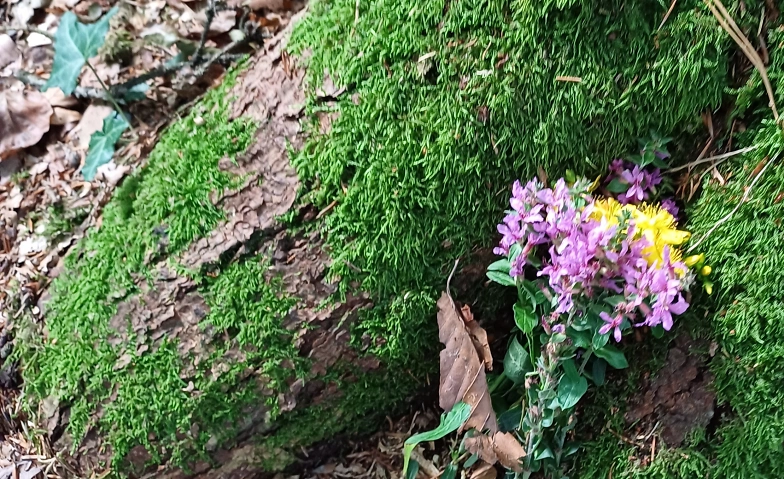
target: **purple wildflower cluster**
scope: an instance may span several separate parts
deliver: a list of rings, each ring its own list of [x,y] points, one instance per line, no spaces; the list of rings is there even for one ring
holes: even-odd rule
[[[661,170],[657,168],[643,168],[633,163],[619,159],[615,159],[609,167],[610,173],[608,177],[608,183],[614,183],[627,189],[616,193],[616,197],[619,202],[623,204],[639,204],[645,201],[649,200],[650,196],[656,192],[656,188],[662,181]]]
[[[570,187],[562,178],[550,190],[534,179],[523,186],[518,180],[514,183],[510,204],[512,208],[498,227],[502,237],[500,244],[493,252],[511,258],[510,277],[522,276],[527,265],[533,265],[532,259],[543,256],[537,276],[547,280],[542,286],[546,297],[552,297],[553,314],[550,321],[553,331],[562,329],[558,322],[569,324],[573,317],[583,314],[591,304],[614,304],[614,310],[600,315],[605,324],[600,329],[601,335],[612,331],[616,341],[620,341],[623,330],[631,326],[662,326],[666,331],[672,327],[672,314],[682,314],[688,306],[682,295],[691,278],[683,262],[672,261],[668,245],[663,252],[664,261],[650,264],[643,251],[651,245],[644,236],[636,233],[635,220],[629,215],[604,216],[601,200],[597,202],[588,192],[588,182],[579,182]]]

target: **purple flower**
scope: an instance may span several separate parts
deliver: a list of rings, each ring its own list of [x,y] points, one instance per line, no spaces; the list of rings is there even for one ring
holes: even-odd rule
[[[625,195],[627,199],[631,198],[635,199],[639,202],[643,200],[645,193],[642,184],[646,178],[645,174],[637,164],[632,171],[627,169],[622,172],[621,177],[626,183],[630,185]]]
[[[665,210],[669,212],[673,217],[677,217],[679,213],[679,209],[674,200],[669,198],[665,199],[661,202],[661,207]]]
[[[565,332],[565,325],[561,324],[558,324],[553,326],[552,325],[552,329],[553,333],[562,334],[566,333]]]
[[[625,161],[621,159],[614,159],[609,166],[609,170],[611,174],[616,176],[620,176],[622,172],[625,168]]]
[[[615,329],[613,335],[616,342],[620,342],[622,338],[622,334],[621,325],[623,321],[623,315],[617,314],[612,317],[606,312],[601,312],[600,317],[605,323],[599,330],[599,334],[607,334],[611,329]]]
[[[649,190],[653,190],[655,186],[662,182],[661,170],[657,168],[650,172],[644,171],[645,181],[645,188]]]

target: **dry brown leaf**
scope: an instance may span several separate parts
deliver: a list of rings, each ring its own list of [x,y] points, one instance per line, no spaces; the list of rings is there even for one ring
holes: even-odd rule
[[[85,110],[79,123],[70,133],[77,135],[79,148],[84,149],[88,148],[91,135],[95,132],[101,130],[103,124],[103,120],[114,110],[108,106],[93,105],[91,104]]]
[[[472,409],[471,415],[464,425],[463,429],[474,428],[479,431],[488,430],[492,435],[498,430],[496,419],[492,406],[484,367],[465,322],[447,293],[442,294],[437,304],[438,310],[439,341],[446,346],[440,353],[440,372],[439,405],[443,410],[448,411],[458,402],[462,401],[470,405]]]
[[[0,68],[3,68],[17,60],[20,55],[20,53],[14,41],[7,34],[0,34]]]
[[[492,371],[493,363],[492,354],[489,345],[486,331],[475,321],[472,313],[468,305],[464,305],[461,309],[461,313],[467,328],[473,344],[477,351],[481,360],[483,361],[485,367],[488,371]]]
[[[496,479],[497,475],[497,472],[495,468],[492,464],[484,463],[475,468],[470,475],[470,479]]]
[[[6,90],[0,93],[0,161],[19,150],[36,144],[49,129],[49,119],[52,114],[52,108],[43,94],[34,91],[27,93],[11,92]]]
[[[56,107],[71,108],[78,104],[78,100],[71,96],[66,96],[59,87],[53,87],[47,89],[43,94],[47,99],[52,107]]]
[[[465,441],[466,448],[469,452],[477,454],[482,460],[490,464],[500,463],[507,468],[519,472],[522,470],[518,460],[526,455],[524,448],[512,434],[498,431],[491,437],[487,435],[480,435],[468,438]]]
[[[295,5],[292,0],[245,0],[243,4],[253,11],[260,10],[265,10],[274,12],[291,11]]]
[[[59,107],[54,107],[52,116],[50,118],[50,125],[64,125],[77,122],[82,118],[82,114],[76,111],[63,108]]]

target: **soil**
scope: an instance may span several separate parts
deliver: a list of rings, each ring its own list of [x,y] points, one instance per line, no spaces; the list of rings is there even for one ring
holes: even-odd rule
[[[698,428],[704,428],[708,426],[715,413],[716,396],[712,388],[713,375],[708,371],[706,356],[697,352],[706,349],[706,345],[692,339],[686,334],[681,334],[674,342],[668,353],[665,364],[655,377],[644,377],[640,385],[640,393],[631,399],[625,418],[627,423],[643,435],[645,444],[652,435],[657,435],[668,447],[676,447],[682,444],[689,433]]]

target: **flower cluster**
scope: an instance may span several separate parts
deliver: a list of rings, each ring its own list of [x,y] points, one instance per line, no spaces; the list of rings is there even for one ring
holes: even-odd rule
[[[610,174],[607,179],[607,188],[613,193],[617,194],[617,200],[623,204],[639,204],[650,199],[652,195],[656,194],[658,185],[662,182],[661,170],[657,168],[646,168],[636,164],[620,159],[616,159],[611,164],[609,168]]]
[[[689,239],[689,233],[677,229],[675,217],[664,208],[645,204],[625,204],[612,198],[595,198],[590,194],[588,181],[582,180],[569,187],[562,178],[550,189],[533,179],[524,186],[518,181],[514,183],[510,204],[512,208],[498,227],[502,239],[495,252],[510,258],[510,277],[516,278],[524,275],[526,266],[542,263],[536,274],[547,281],[547,295],[552,297],[552,318],[563,317],[563,322],[568,324],[570,318],[585,313],[592,303],[610,304],[613,309],[605,308],[599,316],[604,323],[599,332],[604,335],[612,331],[615,341],[620,341],[624,329],[634,326],[661,326],[668,331],[673,325],[673,315],[683,314],[688,305],[683,295],[695,276],[681,259],[679,246]],[[637,197],[638,186],[632,186],[628,194]],[[639,187],[649,181],[642,178]]]

